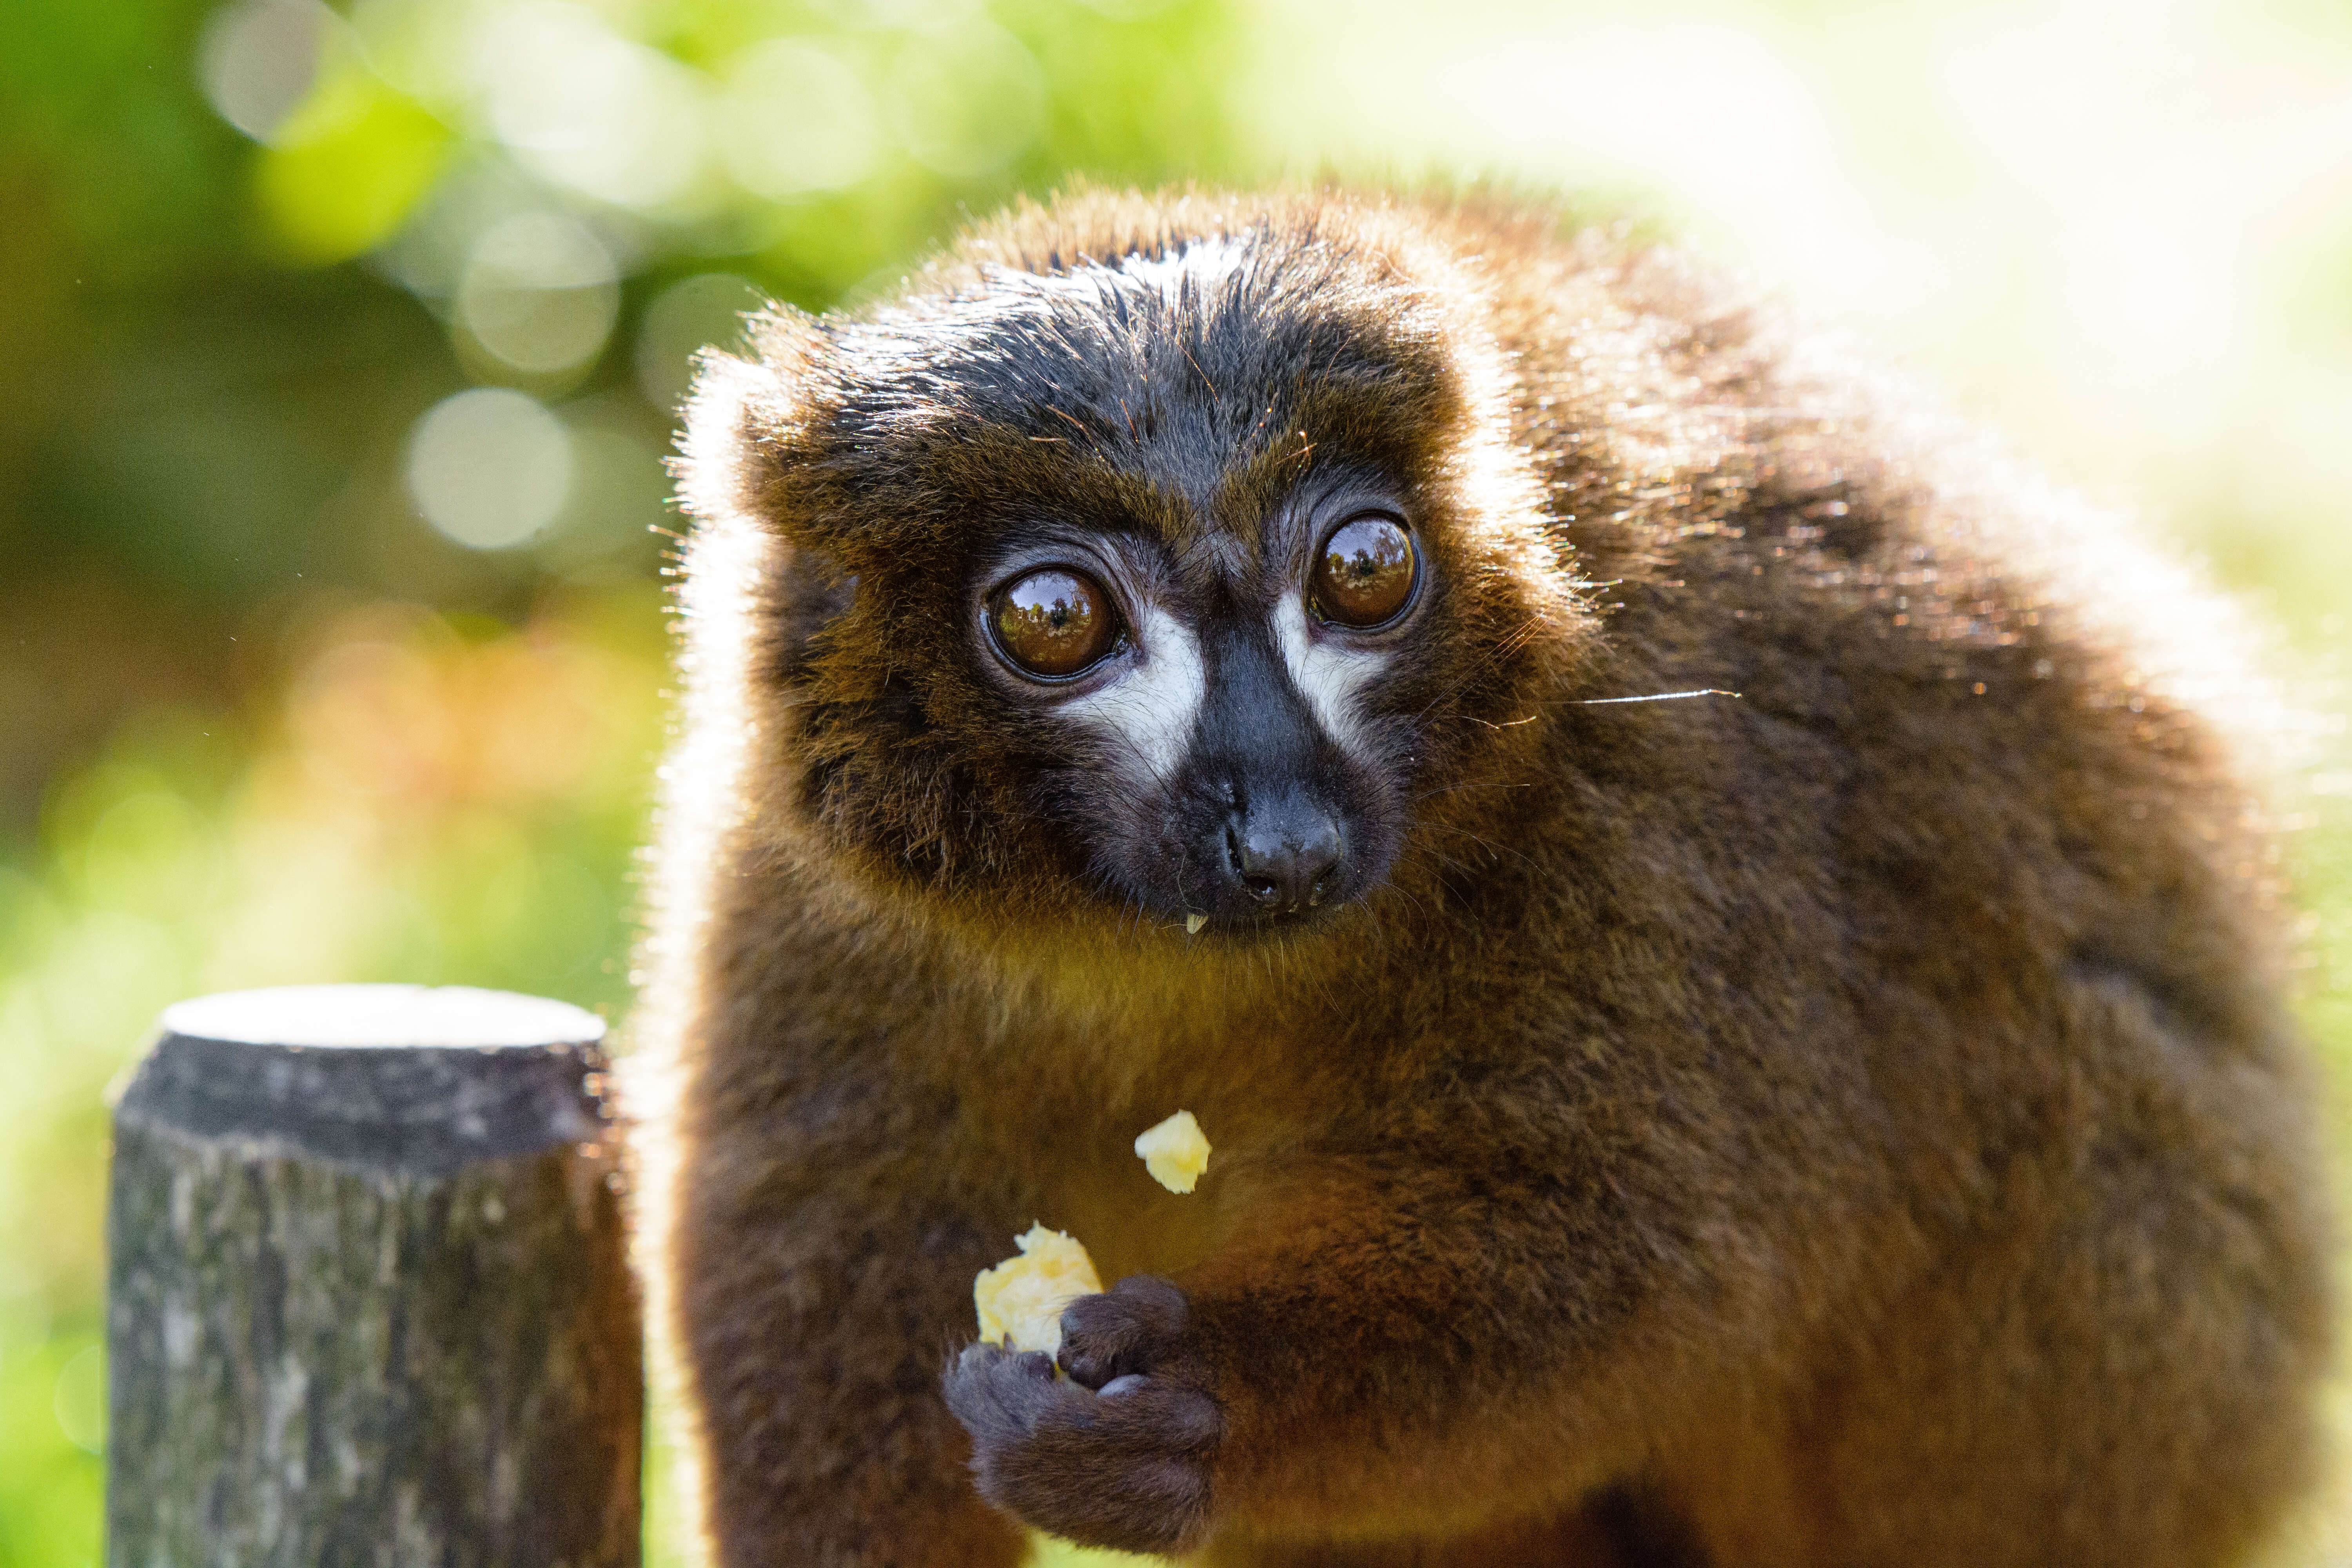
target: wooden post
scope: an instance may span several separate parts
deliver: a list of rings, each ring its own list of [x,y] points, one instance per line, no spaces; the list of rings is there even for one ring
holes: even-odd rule
[[[116,1108],[110,1212],[108,1552],[109,1568],[634,1568],[638,1560],[642,1371],[637,1300],[627,1272],[597,1017],[560,1003],[496,992],[383,985],[300,987],[217,995],[173,1006]]]

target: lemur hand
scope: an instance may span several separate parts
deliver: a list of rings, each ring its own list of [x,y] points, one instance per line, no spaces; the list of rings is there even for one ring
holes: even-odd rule
[[[1083,1543],[1167,1555],[1195,1546],[1206,1532],[1211,1512],[1213,1463],[1225,1427],[1199,1356],[1187,1352],[1188,1306],[1181,1289],[1164,1279],[1134,1275],[1099,1294],[1082,1297],[1063,1311],[1060,1363],[1068,1379],[1057,1379],[1050,1358],[980,1343],[968,1347],[944,1375],[946,1401],[974,1439],[973,1467],[981,1494],[1034,1526]]]

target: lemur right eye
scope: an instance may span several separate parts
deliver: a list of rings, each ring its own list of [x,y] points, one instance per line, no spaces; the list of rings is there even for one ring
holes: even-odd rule
[[[1374,629],[1398,618],[1412,601],[1420,576],[1412,537],[1397,521],[1378,513],[1365,513],[1343,522],[1327,537],[1314,562],[1310,577],[1310,601],[1318,615],[1326,621],[1356,629]]]
[[[996,591],[990,616],[998,647],[1008,659],[1025,673],[1046,679],[1063,679],[1081,673],[1109,653],[1117,640],[1118,622],[1108,594],[1089,577],[1064,568],[1051,567],[1031,572]]]

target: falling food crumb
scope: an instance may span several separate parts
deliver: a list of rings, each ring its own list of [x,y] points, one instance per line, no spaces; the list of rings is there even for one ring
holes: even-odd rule
[[[1207,1163],[1212,1149],[1192,1112],[1181,1110],[1136,1137],[1134,1152],[1144,1160],[1150,1174],[1170,1191],[1184,1194],[1192,1192]]]

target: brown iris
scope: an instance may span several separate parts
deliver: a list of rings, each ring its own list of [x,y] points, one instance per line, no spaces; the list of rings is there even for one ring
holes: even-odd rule
[[[1375,627],[1394,619],[1411,600],[1417,577],[1412,539],[1399,522],[1381,515],[1364,515],[1348,521],[1328,536],[1314,563],[1311,585],[1314,607],[1324,620],[1359,628]]]
[[[995,594],[991,612],[998,644],[1013,663],[1031,674],[1049,678],[1068,677],[1088,668],[1111,649],[1116,638],[1117,622],[1108,594],[1088,577],[1062,568],[1045,568],[1022,576]]]

